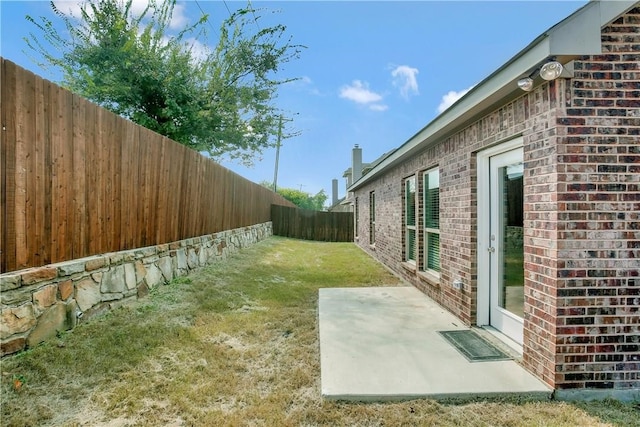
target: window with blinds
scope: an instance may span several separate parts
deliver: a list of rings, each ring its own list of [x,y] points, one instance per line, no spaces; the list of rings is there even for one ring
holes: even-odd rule
[[[371,191],[369,197],[370,220],[369,227],[369,237],[370,243],[372,246],[375,242],[375,191]]]
[[[433,169],[424,173],[423,192],[424,230],[423,236],[424,240],[423,246],[424,250],[424,269],[440,272],[440,246],[439,215],[440,210],[439,201],[440,197],[439,190],[439,169]]]
[[[410,177],[405,180],[404,184],[405,192],[404,196],[405,201],[404,205],[405,231],[405,261],[410,262],[415,262],[416,258],[416,189],[416,182],[415,177]]]

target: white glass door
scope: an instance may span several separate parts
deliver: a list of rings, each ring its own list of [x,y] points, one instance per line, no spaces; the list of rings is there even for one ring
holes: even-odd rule
[[[489,324],[521,345],[523,338],[524,283],[523,211],[523,152],[521,147],[510,151],[494,155],[488,158],[489,186],[489,234],[487,251],[489,255]]]

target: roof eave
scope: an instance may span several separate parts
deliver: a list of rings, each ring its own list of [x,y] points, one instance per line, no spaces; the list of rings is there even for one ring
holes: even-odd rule
[[[486,113],[523,94],[516,84],[519,79],[528,75],[546,61],[552,57],[564,64],[582,55],[592,55],[601,53],[601,27],[605,25],[635,5],[637,1],[619,1],[613,2],[593,0],[544,33],[497,70],[478,84],[465,95],[416,134],[356,182],[349,187],[348,191],[355,191],[380,174],[422,151],[438,141],[456,132]]]

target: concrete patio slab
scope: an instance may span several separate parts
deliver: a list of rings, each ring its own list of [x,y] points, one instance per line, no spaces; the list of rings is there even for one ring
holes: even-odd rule
[[[499,361],[470,362],[437,332],[439,331],[468,329],[456,318],[414,287],[396,287],[348,288],[319,289],[319,324],[321,363],[321,385],[323,398],[335,400],[373,401],[404,400],[418,398],[450,399],[454,400],[515,395],[533,399],[549,399],[552,390],[513,360]]]

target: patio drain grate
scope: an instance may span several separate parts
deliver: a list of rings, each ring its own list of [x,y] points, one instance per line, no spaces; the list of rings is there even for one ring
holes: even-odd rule
[[[471,362],[509,360],[513,358],[495,346],[472,330],[455,330],[453,331],[439,331],[440,334]]]

